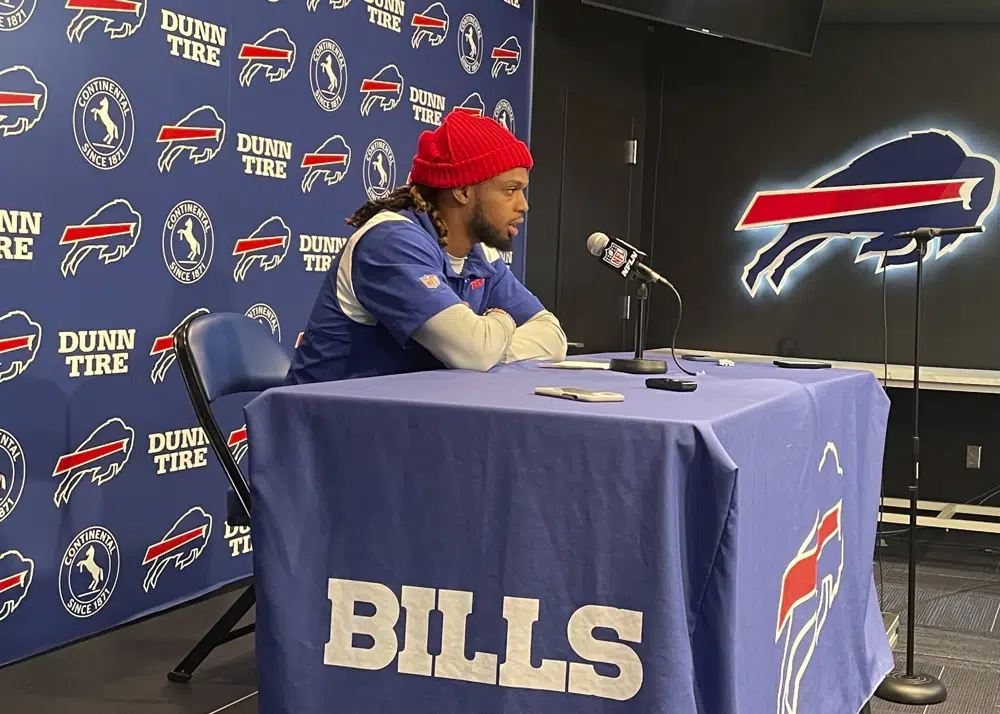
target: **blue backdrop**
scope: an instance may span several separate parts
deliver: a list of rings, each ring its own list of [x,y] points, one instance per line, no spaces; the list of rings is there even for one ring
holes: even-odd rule
[[[225,479],[196,421],[173,358],[171,331],[192,311],[238,311],[263,322],[291,349],[304,325],[323,274],[350,234],[343,220],[365,201],[405,183],[418,135],[455,109],[493,115],[526,142],[530,121],[533,0],[228,0],[206,3],[189,0],[0,0],[0,170],[4,177],[0,213],[0,665],[167,607],[251,574],[250,537],[225,523]],[[222,402],[217,413],[239,458],[246,454],[241,398]],[[523,276],[523,231],[508,262]]]

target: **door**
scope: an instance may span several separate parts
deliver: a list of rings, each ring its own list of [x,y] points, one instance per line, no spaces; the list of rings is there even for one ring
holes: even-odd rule
[[[567,96],[565,119],[565,145],[560,202],[557,268],[556,311],[569,341],[584,343],[584,353],[626,350],[624,302],[627,291],[627,282],[587,251],[586,242],[591,233],[599,231],[625,239],[634,245],[639,244],[630,233],[630,217],[634,166],[626,161],[626,145],[633,137],[633,118],[630,113],[614,106],[609,106],[596,99],[569,92]]]

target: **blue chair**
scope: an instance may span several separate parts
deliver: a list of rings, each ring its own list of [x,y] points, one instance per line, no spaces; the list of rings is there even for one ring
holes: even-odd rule
[[[283,384],[292,357],[264,325],[242,314],[234,313],[209,313],[198,315],[182,324],[174,335],[174,349],[181,374],[197,418],[230,483],[231,489],[227,496],[227,521],[233,525],[249,525],[250,489],[211,410],[212,402],[231,394],[257,392]],[[252,582],[219,620],[167,676],[169,681],[183,683],[189,681],[194,671],[217,646],[254,632],[255,624],[233,629],[255,604],[255,591]]]

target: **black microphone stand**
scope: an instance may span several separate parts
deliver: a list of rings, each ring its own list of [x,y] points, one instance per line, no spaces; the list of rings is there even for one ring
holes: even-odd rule
[[[939,236],[983,231],[981,226],[948,229],[922,228],[896,235],[916,240],[918,248],[915,297],[913,399],[912,480],[909,490],[910,501],[907,606],[906,672],[895,671],[886,676],[875,691],[875,696],[886,701],[913,706],[938,704],[947,700],[947,690],[943,682],[931,675],[914,672],[915,618],[915,601],[917,545],[918,492],[920,453],[919,428],[920,323],[921,317],[922,267],[930,241]]]
[[[634,276],[639,282],[637,293],[637,324],[635,332],[634,358],[612,358],[608,369],[612,371],[634,374],[662,374],[668,372],[665,360],[644,359],[649,290],[649,282],[657,280],[651,275],[637,271]]]

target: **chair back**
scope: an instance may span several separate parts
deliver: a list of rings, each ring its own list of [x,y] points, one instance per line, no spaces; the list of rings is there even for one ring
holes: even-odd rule
[[[222,397],[239,393],[258,392],[283,384],[291,362],[291,355],[273,336],[268,328],[242,313],[210,313],[198,315],[182,324],[174,336],[174,349],[183,380],[197,418],[232,487],[237,503],[229,502],[230,523],[249,526],[250,500],[249,487],[211,410],[211,404]],[[235,504],[240,512],[232,513]]]

